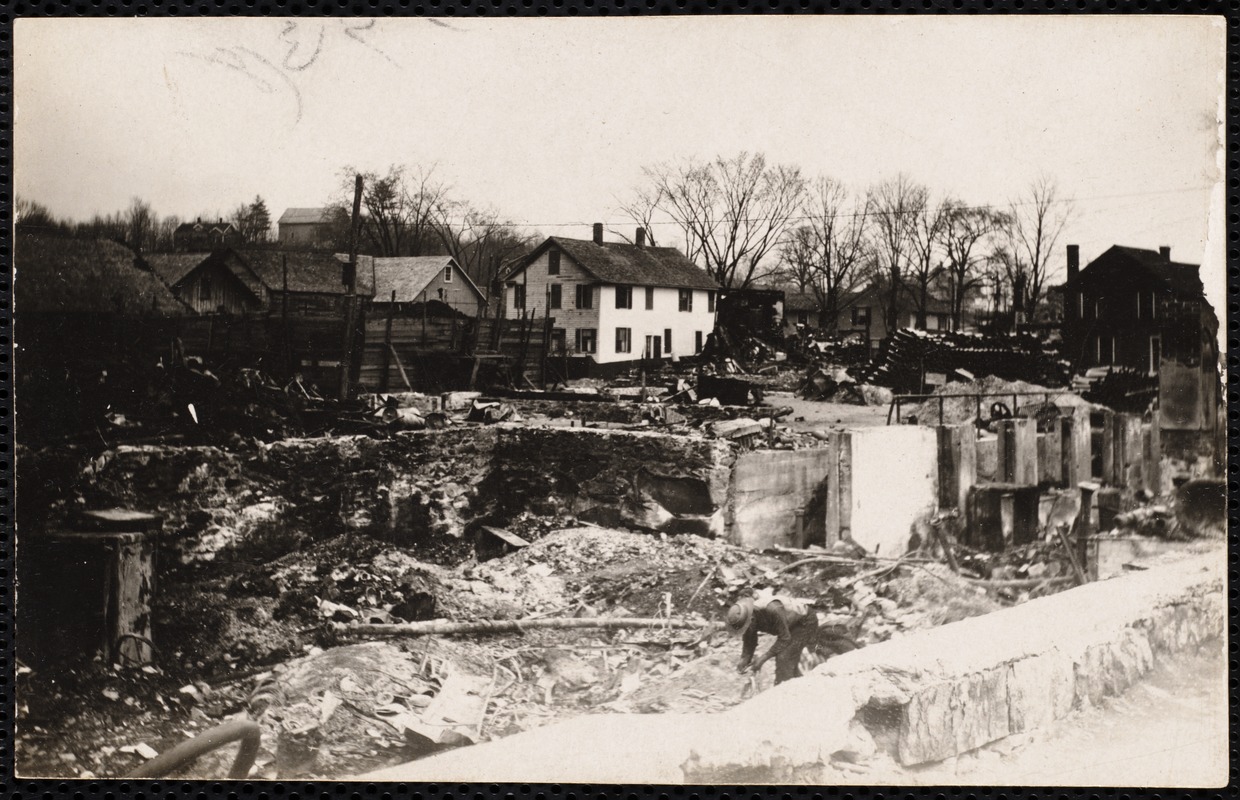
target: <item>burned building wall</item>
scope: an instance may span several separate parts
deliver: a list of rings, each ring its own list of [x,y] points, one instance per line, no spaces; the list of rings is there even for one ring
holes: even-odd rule
[[[674,533],[689,532],[707,535],[723,535],[726,523],[724,515],[734,454],[732,446],[726,442],[653,433],[562,428],[511,428],[501,431],[495,454],[496,477],[492,486],[501,513],[513,514],[526,510],[542,513],[567,513],[598,524],[625,525]]]

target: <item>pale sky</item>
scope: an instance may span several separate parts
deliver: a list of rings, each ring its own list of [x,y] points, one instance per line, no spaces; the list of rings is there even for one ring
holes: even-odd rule
[[[617,206],[649,163],[750,151],[839,179],[858,190],[899,172],[969,203],[1005,205],[1042,172],[1054,177],[1074,211],[1060,244],[1079,243],[1086,262],[1114,243],[1149,248],[1171,245],[1174,259],[1202,263],[1208,294],[1222,317],[1225,307],[1222,125],[1225,29],[1221,17],[779,17],[593,19],[159,19],[19,19],[16,24],[16,192],[77,219],[122,209],[137,194],[161,213],[190,217],[228,211],[262,194],[275,219],[288,206],[322,206],[332,197],[343,165],[382,170],[391,162],[428,165],[460,195],[546,234],[588,237],[591,222],[629,227]]]

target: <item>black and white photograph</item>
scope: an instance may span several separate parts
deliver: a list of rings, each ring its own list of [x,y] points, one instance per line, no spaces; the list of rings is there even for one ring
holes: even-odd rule
[[[13,330],[15,771],[22,778],[565,784],[1221,787],[1228,784],[1225,19],[1211,16],[758,16],[17,18],[13,28]]]

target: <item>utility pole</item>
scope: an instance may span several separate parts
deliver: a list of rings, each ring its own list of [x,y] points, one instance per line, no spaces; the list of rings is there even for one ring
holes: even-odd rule
[[[356,296],[357,250],[358,231],[363,184],[363,178],[360,174],[356,176],[351,223],[349,261],[343,276],[346,289],[346,319],[340,381],[339,400],[344,403],[349,397],[349,385],[353,354],[353,343],[356,312],[355,305]]]

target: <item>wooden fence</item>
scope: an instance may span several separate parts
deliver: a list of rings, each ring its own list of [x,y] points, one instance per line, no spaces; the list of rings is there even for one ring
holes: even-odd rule
[[[408,317],[391,314],[381,317],[372,314],[365,323],[358,377],[360,387],[379,392],[401,390],[434,391],[467,388],[484,380],[543,386],[548,381],[547,356],[550,340],[550,319],[531,315],[515,318]]]
[[[26,365],[39,364],[50,373],[79,374],[85,379],[122,364],[152,366],[175,355],[178,347],[184,355],[200,357],[212,369],[258,368],[282,382],[297,375],[326,395],[337,394],[346,352],[346,316],[340,313],[283,315],[277,314],[257,316],[199,316],[176,318],[120,318],[109,315],[26,315],[18,324],[19,342]],[[551,326],[547,317],[485,318],[411,316],[358,308],[350,351],[350,384],[363,391],[443,391],[498,384],[530,388],[555,379],[547,368]]]

